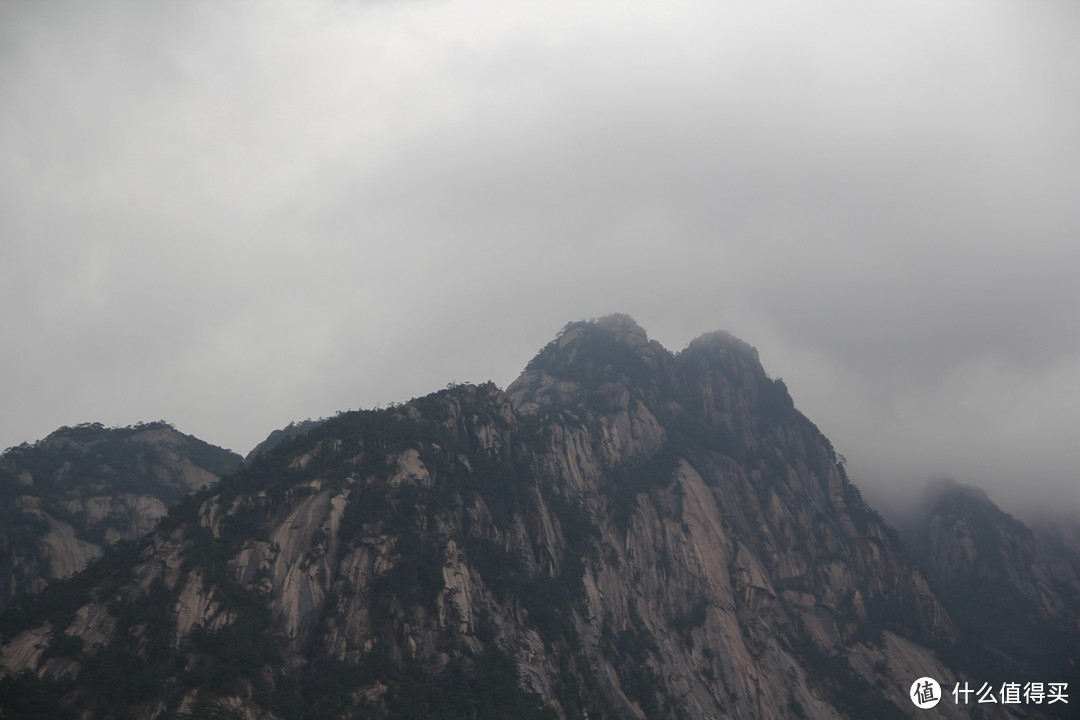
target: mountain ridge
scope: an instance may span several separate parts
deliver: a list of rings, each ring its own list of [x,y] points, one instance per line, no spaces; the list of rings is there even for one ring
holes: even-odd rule
[[[166,717],[232,715],[253,720],[316,717],[501,717],[511,707],[517,717],[600,718],[753,718],[968,717],[967,710],[944,703],[931,715],[917,710],[906,695],[913,680],[930,674],[945,686],[964,678],[962,631],[893,532],[863,500],[822,432],[796,409],[782,381],[767,376],[753,347],[725,333],[704,334],[679,353],[668,352],[625,315],[568,325],[504,392],[492,384],[458,386],[384,410],[344,413],[267,449],[217,485],[182,500],[135,551],[93,568],[97,576],[46,591],[35,614],[4,618],[0,663],[12,678],[58,683],[59,708],[87,707],[104,716]],[[1018,717],[999,706],[985,717]]]

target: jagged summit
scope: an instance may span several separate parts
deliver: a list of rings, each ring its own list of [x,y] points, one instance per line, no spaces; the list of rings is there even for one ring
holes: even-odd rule
[[[768,378],[755,348],[725,331],[710,332],[694,339],[684,351],[674,353],[649,337],[645,330],[628,315],[614,314],[595,320],[570,323],[530,361],[525,370],[506,390],[520,411],[529,414],[583,402],[598,392],[609,393],[614,387],[645,403],[652,411],[662,413],[675,401],[688,406],[715,405],[715,393],[730,394],[735,391],[730,384],[753,385],[752,394],[755,402],[762,396],[784,395],[779,404],[791,406],[786,389]]]
[[[645,331],[630,316],[618,314],[591,321],[583,321],[569,324],[529,362],[524,372],[506,390],[520,412],[534,414],[542,410],[573,405],[584,401],[604,386],[616,385],[636,395],[650,391],[665,368],[670,365],[673,356],[656,341],[650,341]]]
[[[572,322],[566,325],[553,341],[543,348],[528,364],[526,371],[537,369],[548,364],[559,365],[559,360],[568,361],[580,352],[596,351],[601,345],[613,345],[638,350],[645,357],[655,357],[658,353],[672,358],[678,354],[663,347],[659,342],[649,339],[646,330],[627,314],[616,313],[593,320]],[[711,354],[719,358],[731,354],[737,355],[744,359],[760,364],[758,352],[753,346],[724,330],[718,330],[705,333],[692,340],[684,352],[692,354]]]
[[[635,426],[692,427],[713,442],[726,447],[758,448],[760,438],[775,422],[794,423],[811,437],[820,438],[820,431],[797,411],[784,382],[768,377],[755,348],[725,331],[710,332],[697,338],[676,355],[648,337],[645,331],[629,316],[619,314],[597,320],[572,323],[538,353],[506,391],[520,414],[529,415],[586,405],[598,411],[614,408],[627,409]]]
[[[649,354],[661,351],[666,352],[660,344],[654,341],[650,341],[645,330],[627,314],[612,314],[598,319],[568,323],[555,338],[538,353],[526,367],[526,371],[547,365],[558,367],[573,360],[580,353],[594,353],[604,348],[616,347],[635,350]]]

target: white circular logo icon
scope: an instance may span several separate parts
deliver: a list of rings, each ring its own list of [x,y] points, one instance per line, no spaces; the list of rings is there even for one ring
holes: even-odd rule
[[[931,677],[922,677],[915,681],[911,687],[910,694],[913,703],[920,709],[927,709],[932,708],[937,705],[941,698],[941,689],[939,683]]]

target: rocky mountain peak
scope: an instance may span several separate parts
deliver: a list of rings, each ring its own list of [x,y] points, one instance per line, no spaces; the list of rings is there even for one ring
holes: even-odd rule
[[[596,320],[570,323],[530,361],[522,375],[509,386],[506,391],[518,409],[525,414],[535,414],[543,410],[571,406],[584,401],[607,385],[606,393],[616,386],[636,396],[655,395],[656,386],[671,363],[672,355],[657,342],[649,340],[646,332],[629,315],[615,314]]]
[[[633,347],[639,347],[647,345],[649,341],[646,331],[631,316],[621,313],[615,313],[600,318],[594,321],[595,326],[610,331],[617,342]]]
[[[703,334],[692,340],[686,350],[692,354],[698,353],[718,359],[732,356],[760,366],[760,358],[756,348],[726,331],[720,330]]]

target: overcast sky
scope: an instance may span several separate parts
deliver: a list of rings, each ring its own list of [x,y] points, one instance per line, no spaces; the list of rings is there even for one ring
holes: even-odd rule
[[[59,426],[92,421],[118,426],[156,418],[241,454],[288,421],[409,399],[460,381],[508,383],[566,322],[625,311],[674,352],[705,331],[727,329],[758,347],[768,373],[785,378],[797,404],[848,458],[851,475],[878,504],[937,475],[981,485],[1013,513],[1031,501],[1080,506],[1080,6],[1071,0],[779,0],[559,1],[29,2],[0,0],[0,448],[40,439]]]

